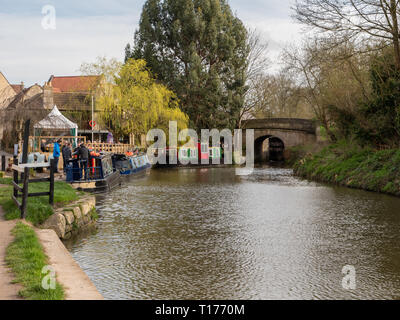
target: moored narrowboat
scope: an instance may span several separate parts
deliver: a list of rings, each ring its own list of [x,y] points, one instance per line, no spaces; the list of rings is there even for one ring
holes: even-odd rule
[[[196,148],[195,146],[191,147],[167,148],[163,150],[157,150],[156,154],[160,157],[160,152],[165,153],[166,163],[162,164],[158,163],[153,166],[156,168],[163,168],[185,166],[212,166],[214,161],[222,159],[222,151],[221,147],[211,147],[206,143],[198,143]]]
[[[114,170],[120,173],[121,176],[126,177],[133,177],[146,174],[150,171],[151,165],[149,160],[146,154],[136,155],[113,154],[112,157],[112,161]]]
[[[87,169],[85,170],[78,159],[73,159],[69,160],[66,170],[66,182],[70,183],[75,188],[79,190],[91,192],[107,192],[121,185],[121,177],[120,173],[114,170],[111,155],[107,154],[99,154],[101,155],[91,156]]]

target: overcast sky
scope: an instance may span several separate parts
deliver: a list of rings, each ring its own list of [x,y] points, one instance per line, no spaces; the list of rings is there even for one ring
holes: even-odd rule
[[[98,56],[116,57],[121,61],[124,57],[124,48],[128,42],[132,42],[134,31],[137,27],[142,7],[146,0],[89,0],[83,1],[71,0],[67,1],[55,0],[0,0],[0,70],[11,83],[19,83],[23,80],[27,86],[36,83],[43,84],[52,75],[78,75],[81,62],[92,62]],[[290,7],[294,0],[230,0],[231,7],[245,25],[258,29],[265,40],[269,42],[269,50],[271,58],[275,62],[281,48],[286,44],[298,40],[300,33],[299,26],[292,21]],[[42,23],[44,16],[41,9],[47,5],[51,5],[55,8],[56,16],[56,29],[44,29]]]

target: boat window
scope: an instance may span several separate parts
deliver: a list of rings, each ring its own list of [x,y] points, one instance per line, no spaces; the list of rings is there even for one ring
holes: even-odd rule
[[[104,177],[105,177],[113,173],[113,169],[112,162],[111,158],[104,158],[102,161],[102,165]]]

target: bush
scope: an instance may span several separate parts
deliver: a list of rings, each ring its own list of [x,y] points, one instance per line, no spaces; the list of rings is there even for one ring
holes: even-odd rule
[[[400,151],[396,149],[380,151],[375,151],[370,148],[360,148],[350,144],[341,142],[330,146],[315,154],[310,155],[299,161],[294,166],[294,173],[302,177],[323,182],[327,182],[345,186],[396,195],[400,195]]]

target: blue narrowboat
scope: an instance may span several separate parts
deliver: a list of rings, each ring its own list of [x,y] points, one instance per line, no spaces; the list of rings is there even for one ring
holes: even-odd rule
[[[112,157],[113,166],[115,171],[119,172],[121,176],[126,177],[132,177],[141,176],[150,172],[151,166],[150,162],[146,154],[129,156],[122,154],[113,154]]]
[[[107,192],[121,185],[121,176],[119,172],[115,171],[113,167],[112,156],[108,154],[99,154],[101,155],[91,156],[87,169],[85,170],[79,160],[75,159],[69,160],[66,170],[66,182],[70,183],[75,188],[79,190],[91,192]]]

